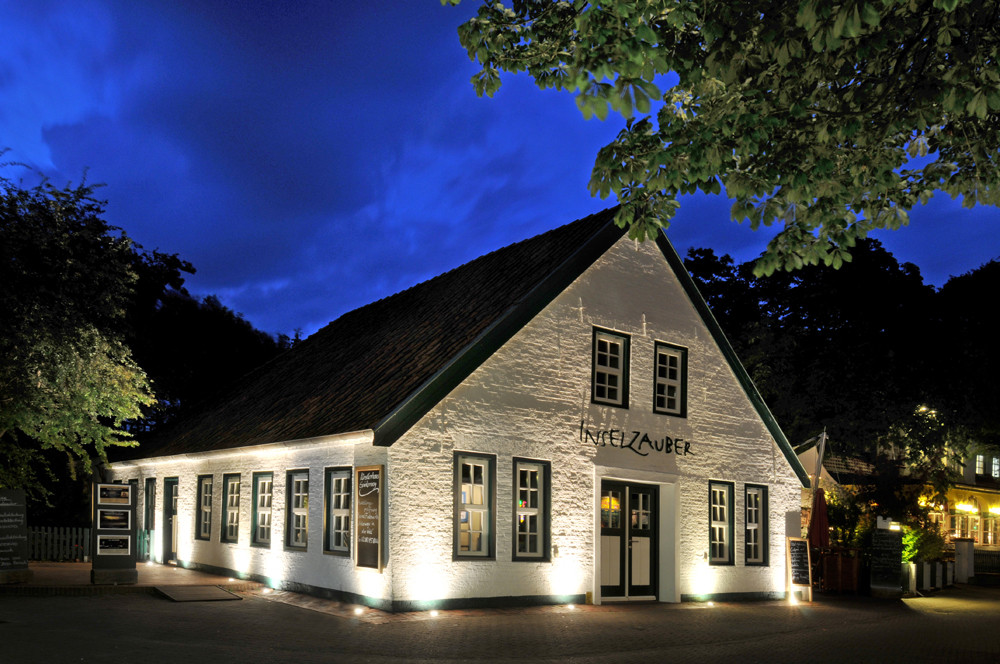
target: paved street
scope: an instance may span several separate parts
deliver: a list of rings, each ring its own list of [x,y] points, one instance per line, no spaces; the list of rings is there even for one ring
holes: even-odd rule
[[[552,607],[515,610],[490,610],[392,615],[368,613],[359,617],[335,602],[324,612],[323,602],[297,602],[291,594],[262,595],[255,591],[241,591],[242,601],[176,602],[146,593],[87,596],[0,596],[0,663],[118,662],[131,661],[154,662],[444,662],[481,661],[510,662],[838,662],[1000,662],[1000,589],[958,586],[931,597],[889,602],[860,598],[839,598],[795,606],[780,602],[583,607]]]

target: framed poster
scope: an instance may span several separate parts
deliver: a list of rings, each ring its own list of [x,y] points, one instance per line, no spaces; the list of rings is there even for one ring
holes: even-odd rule
[[[130,484],[97,484],[97,503],[100,505],[132,505],[131,495],[132,495]]]
[[[131,554],[130,545],[130,536],[106,535],[97,535],[97,555],[118,555],[127,556]]]
[[[121,510],[113,509],[98,509],[97,530],[131,530],[131,511],[126,509]]]
[[[383,477],[384,465],[355,468],[356,542],[356,566],[376,569],[380,571],[382,567],[381,544]]]

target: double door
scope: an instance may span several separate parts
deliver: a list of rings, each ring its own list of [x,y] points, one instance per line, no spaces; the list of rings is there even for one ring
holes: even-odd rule
[[[655,598],[657,586],[658,552],[657,520],[658,486],[604,480],[601,485],[601,592],[603,598]]]

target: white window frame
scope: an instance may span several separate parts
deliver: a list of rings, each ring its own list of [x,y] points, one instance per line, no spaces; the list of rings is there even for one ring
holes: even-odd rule
[[[333,553],[347,554],[350,552],[352,512],[352,469],[348,467],[326,469],[326,526],[325,551]]]
[[[592,356],[592,402],[624,408],[628,407],[629,361],[630,349],[630,339],[628,335],[594,327],[593,333]]]
[[[223,474],[223,488],[224,494],[223,505],[222,542],[238,542],[239,528],[241,479],[240,474]]]
[[[975,475],[984,475],[984,455],[980,454],[977,454],[975,460]]]
[[[685,418],[687,414],[687,349],[673,344],[657,341],[655,345],[654,360],[654,380],[653,409],[656,413],[672,415]]]
[[[306,550],[308,545],[309,476],[308,470],[288,471],[286,478],[286,492],[287,496],[286,509],[287,518],[286,531],[286,547],[295,550]]]
[[[273,482],[273,473],[268,472],[264,473],[254,473],[253,477],[254,487],[254,517],[252,543],[256,545],[270,546],[271,542],[272,524]]]
[[[454,542],[454,558],[459,559],[463,558],[488,559],[495,557],[495,515],[496,457],[488,455],[456,452],[454,460],[455,479]]]
[[[213,489],[213,475],[202,475],[198,477],[198,509],[197,532],[197,539],[206,540],[210,540],[211,536],[212,507]]]
[[[732,482],[710,481],[709,486],[709,561],[710,565],[733,565],[733,504],[734,486]]]
[[[767,486],[747,484],[745,490],[745,565],[768,565],[768,519]]]
[[[512,560],[550,560],[550,518],[551,472],[549,462],[515,458],[513,462],[513,513]]]
[[[1000,457],[993,456],[992,461],[992,478],[1000,478]]]

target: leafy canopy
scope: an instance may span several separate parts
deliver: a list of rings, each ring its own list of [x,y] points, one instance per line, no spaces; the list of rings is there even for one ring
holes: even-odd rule
[[[28,189],[0,177],[0,452],[0,486],[26,489],[43,497],[48,493],[42,481],[48,473],[48,452],[61,453],[90,472],[92,455],[104,461],[108,446],[133,444],[123,427],[126,420],[138,417],[153,400],[145,373],[134,361],[122,335],[127,307],[133,295],[135,246],[124,234],[120,235],[102,219],[105,204],[94,199],[92,186],[82,185],[59,189],[46,182]]]
[[[539,87],[572,91],[583,116],[605,118],[612,109],[628,119],[616,140],[599,151],[588,188],[603,198],[614,192],[621,204],[616,221],[639,240],[656,233],[675,214],[680,194],[724,192],[735,201],[730,215],[756,229],[774,224],[780,229],[755,267],[758,275],[820,262],[837,267],[850,259],[849,249],[874,228],[897,229],[908,222],[908,210],[942,190],[967,205],[1000,203],[998,160],[1000,145],[1000,4],[994,0],[862,0],[841,2],[770,0],[511,0],[510,6],[489,0],[458,30],[461,43],[482,69],[472,79],[477,94],[492,96],[500,86],[500,72],[527,72]],[[677,84],[660,92],[674,76]]]

